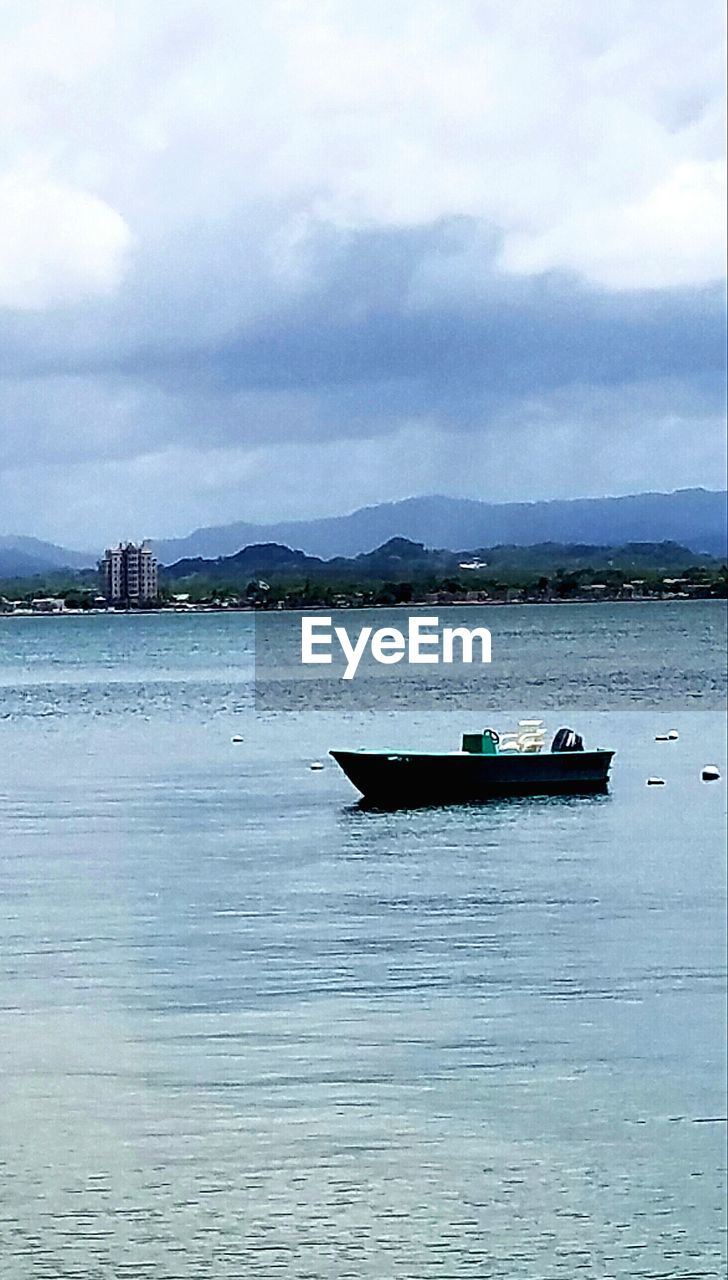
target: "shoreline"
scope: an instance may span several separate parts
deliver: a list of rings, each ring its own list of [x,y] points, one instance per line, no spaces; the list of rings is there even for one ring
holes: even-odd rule
[[[91,617],[124,618],[154,616],[191,616],[215,614],[269,615],[299,613],[325,613],[338,614],[384,610],[400,610],[404,611],[463,608],[535,608],[553,607],[560,608],[571,605],[602,607],[609,605],[665,605],[705,603],[725,605],[728,601],[725,596],[681,596],[593,599],[582,597],[562,600],[474,601],[420,602],[416,601],[362,605],[316,605],[263,609],[246,606],[229,606],[195,605],[181,608],[172,606],[140,609],[89,609],[35,610],[27,609],[0,611],[0,621],[16,619],[49,619]]]

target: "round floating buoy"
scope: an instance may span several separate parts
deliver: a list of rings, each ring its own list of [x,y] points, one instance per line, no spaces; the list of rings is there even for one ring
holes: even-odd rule
[[[231,738],[232,743],[238,744],[243,742],[243,737],[239,735],[236,735]]]
[[[711,781],[720,779],[720,773],[718,769],[715,765],[708,765],[703,767],[701,777],[703,781]]]
[[[668,732],[667,737],[670,741],[678,740],[679,736],[678,732],[676,730],[672,730]]]
[[[654,786],[665,785],[665,780],[661,778],[653,777],[647,778],[647,786]]]
[[[310,764],[309,768],[314,771],[318,771],[323,770],[324,766],[322,762],[318,761],[315,761]]]

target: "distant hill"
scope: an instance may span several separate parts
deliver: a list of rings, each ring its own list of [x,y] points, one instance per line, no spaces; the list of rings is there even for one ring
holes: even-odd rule
[[[92,554],[73,551],[35,538],[18,535],[2,535],[0,539],[0,576],[4,578],[18,578],[29,577],[59,569],[79,569],[91,566],[96,562]]]
[[[696,552],[725,556],[728,537],[726,493],[687,488],[673,493],[645,493],[623,497],[498,504],[439,496],[421,497],[363,508],[345,516],[263,525],[242,522],[200,529],[183,538],[153,541],[159,561],[168,564],[183,558],[228,556],[251,544],[274,543],[297,548],[305,554],[326,558],[371,552],[395,536],[451,550],[500,544],[529,545],[544,542],[622,545],[628,542],[676,541]]]
[[[415,576],[456,566],[457,554],[449,551],[427,550],[424,545],[401,538],[394,538],[375,550],[352,558],[340,557],[324,560],[276,543],[253,544],[230,556],[207,559],[202,557],[186,558],[160,569],[161,580],[168,583],[184,580],[203,580],[210,583],[244,584],[258,577],[276,579],[331,579],[377,581],[392,577]]]
[[[372,552],[326,560],[274,543],[252,545],[228,557],[183,559],[160,570],[161,581],[168,585],[216,584],[240,589],[259,577],[274,582],[323,581],[345,583],[380,583],[386,581],[422,581],[433,575],[450,574],[465,580],[477,562],[480,577],[513,571],[529,574],[554,573],[560,568],[571,571],[582,568],[605,570],[612,568],[628,572],[667,572],[701,564],[717,566],[718,560],[671,541],[656,543],[632,543],[617,547],[604,545],[543,543],[525,547],[510,545],[480,548],[476,551],[453,552],[446,549],[427,549],[424,544],[395,537]]]
[[[325,562],[319,558],[307,556],[303,553],[275,543],[265,543],[245,547],[231,556],[208,559],[202,557],[184,558],[160,570],[161,581],[173,582],[181,579],[202,578],[209,582],[247,582],[256,577],[276,575],[299,576],[325,569]]]
[[[287,553],[329,560],[378,552],[389,540],[396,539],[453,552],[462,547],[529,546],[546,542],[600,546],[672,541],[697,552],[726,557],[728,548],[727,493],[688,488],[673,493],[644,493],[625,497],[498,504],[439,496],[421,497],[363,508],[344,516],[266,525],[241,522],[197,530],[186,537],[153,540],[155,550],[161,564],[225,557],[256,546],[279,546]],[[36,538],[19,535],[0,535],[0,576],[7,579],[29,577],[58,570],[94,567],[100,553],[74,551]]]

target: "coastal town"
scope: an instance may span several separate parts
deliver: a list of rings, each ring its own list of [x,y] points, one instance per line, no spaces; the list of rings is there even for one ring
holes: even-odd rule
[[[0,614],[26,616],[140,611],[193,612],[448,605],[542,604],[723,599],[728,592],[728,569],[716,557],[700,556],[674,544],[633,544],[621,548],[542,545],[524,548],[493,548],[471,554],[439,552],[398,537],[367,555],[324,562],[272,543],[244,548],[234,556],[165,566],[159,565],[151,543],[126,541],[106,550],[96,569],[47,575],[48,579],[0,583]]]

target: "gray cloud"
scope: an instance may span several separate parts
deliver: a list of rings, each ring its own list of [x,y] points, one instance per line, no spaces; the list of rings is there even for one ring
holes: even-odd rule
[[[51,0],[37,0],[0,19],[0,62],[7,73],[1,106],[13,130],[0,162],[0,523],[87,544],[138,521],[155,534],[225,518],[308,515],[445,487],[470,496],[522,498],[721,482],[724,347],[720,7],[675,0],[659,9],[630,0],[617,11],[547,0],[541,6],[409,0],[392,7],[218,0],[217,5],[67,0],[62,23]]]

